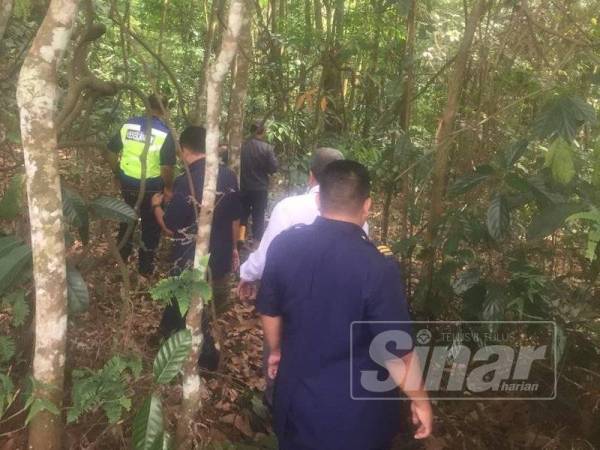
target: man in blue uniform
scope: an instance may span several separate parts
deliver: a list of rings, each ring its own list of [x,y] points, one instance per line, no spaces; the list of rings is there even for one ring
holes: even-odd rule
[[[223,309],[227,300],[227,277],[239,262],[239,256],[235,245],[239,231],[239,222],[241,214],[241,206],[236,175],[227,167],[220,165],[217,180],[217,191],[209,247],[210,258],[209,263],[213,285],[213,298],[218,309]],[[183,174],[175,180],[172,199],[164,211],[162,204],[164,200],[163,195],[157,194],[152,199],[154,213],[161,228],[169,235],[173,237],[173,244],[170,258],[172,266],[171,275],[179,275],[184,269],[192,267],[195,253],[195,240],[197,229],[196,215],[191,199],[191,193],[187,175]],[[196,202],[201,205],[204,183],[205,161],[205,143],[206,133],[203,127],[190,126],[184,130],[180,137],[182,155],[188,165],[193,182]],[[186,326],[175,301],[165,309],[160,329],[166,335]]]
[[[365,223],[370,206],[368,173],[364,167],[354,161],[334,161],[327,166],[321,178],[319,199],[321,214],[313,224],[295,226],[276,237],[269,248],[256,307],[261,316],[265,337],[271,349],[268,362],[270,376],[275,378],[274,411],[275,429],[281,450],[388,450],[401,422],[398,389],[393,388],[391,393],[373,392],[362,385],[361,375],[364,370],[376,371],[384,379],[391,375],[394,385],[400,387],[410,399],[416,439],[430,435],[432,423],[431,407],[422,383],[418,361],[412,350],[409,325],[388,322],[410,320],[401,282],[401,275],[396,260],[383,255],[370,243],[361,227]],[[404,332],[410,343],[403,348],[386,349],[385,367],[371,360],[370,349],[374,336],[393,330]],[[350,327],[355,321],[375,321],[366,326],[351,334]],[[376,400],[358,400],[367,397]]]
[[[141,221],[141,238],[144,245],[139,250],[139,272],[143,275],[151,275],[154,270],[154,256],[160,240],[160,228],[151,210],[151,199],[154,194],[160,192],[164,189],[166,196],[170,197],[172,188],[174,168],[176,161],[176,151],[172,135],[162,119],[166,102],[152,94],[148,99],[152,112],[151,138],[146,159],[145,193],[141,203],[139,213]],[[141,157],[145,147],[147,121],[147,116],[131,117],[108,143],[107,159],[119,180],[124,201],[131,207],[135,207],[141,186],[142,170]],[[130,230],[128,239],[121,249],[121,256],[127,261],[132,250],[132,240],[133,230]],[[128,223],[121,223],[117,240],[121,242],[128,229]]]

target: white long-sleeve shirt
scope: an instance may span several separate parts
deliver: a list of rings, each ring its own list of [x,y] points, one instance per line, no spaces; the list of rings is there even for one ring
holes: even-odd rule
[[[273,239],[283,231],[295,225],[302,224],[312,224],[316,217],[320,215],[317,205],[316,198],[319,191],[318,185],[311,188],[308,193],[285,198],[276,204],[270,216],[269,222],[258,247],[240,267],[240,278],[245,281],[256,281],[261,280],[265,264],[267,251]],[[368,234],[368,224],[365,223],[364,229]]]

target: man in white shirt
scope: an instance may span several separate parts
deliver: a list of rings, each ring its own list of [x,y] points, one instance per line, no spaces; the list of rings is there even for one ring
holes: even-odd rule
[[[342,153],[336,149],[324,147],[316,150],[311,161],[308,183],[310,189],[306,194],[287,197],[278,203],[273,210],[259,246],[240,267],[240,282],[238,286],[238,294],[243,301],[255,297],[257,283],[262,277],[265,264],[267,250],[273,239],[283,231],[295,225],[302,224],[312,224],[319,214],[319,210],[316,201],[316,196],[319,191],[319,178],[326,166],[333,161],[344,159]]]

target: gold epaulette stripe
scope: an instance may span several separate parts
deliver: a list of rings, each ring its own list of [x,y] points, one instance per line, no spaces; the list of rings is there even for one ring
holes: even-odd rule
[[[385,245],[379,245],[381,246],[377,246],[378,251],[381,253],[386,256],[392,256],[393,254],[393,253],[389,247]]]

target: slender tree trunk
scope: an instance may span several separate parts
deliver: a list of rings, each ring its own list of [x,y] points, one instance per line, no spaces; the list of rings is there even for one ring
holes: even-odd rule
[[[250,5],[242,21],[242,28],[240,32],[240,50],[236,57],[236,65],[231,97],[229,123],[230,127],[229,132],[229,166],[239,177],[240,171],[240,152],[243,138],[244,106],[248,85],[248,81],[249,69],[252,57],[251,20],[251,10]]]
[[[37,384],[34,396],[52,401],[60,410],[62,405],[67,327],[67,292],[64,230],[60,181],[58,169],[57,134],[55,119],[58,93],[57,78],[57,67],[70,40],[74,20],[77,14],[78,0],[52,0],[45,18],[42,23],[21,68],[17,91],[27,184],[35,292],[35,343],[33,361],[33,376]],[[42,409],[30,422],[28,448],[35,450],[58,450],[62,448],[62,418]]]
[[[195,252],[194,269],[200,269],[202,257],[207,255],[215,200],[218,169],[219,121],[221,109],[221,92],[224,78],[229,70],[236,53],[244,14],[244,0],[231,0],[229,12],[228,25],[223,38],[219,55],[209,71],[207,87],[207,115],[206,158],[205,174],[201,208],[198,220],[198,227]],[[190,448],[191,425],[197,412],[200,408],[201,400],[201,380],[198,372],[197,363],[203,339],[201,328],[201,322],[205,298],[196,295],[191,302],[185,323],[192,335],[192,349],[184,365],[183,384],[183,396],[180,419],[178,423],[176,438],[179,450]]]
[[[162,52],[164,33],[166,25],[167,16],[168,14],[169,0],[163,0],[163,7],[162,11],[160,28],[159,35],[159,40],[157,50],[157,54],[162,58]]]
[[[11,16],[13,7],[13,0],[0,0],[0,41],[2,40],[8,25],[8,22]]]
[[[197,86],[197,94],[196,111],[192,117],[194,125],[201,125],[204,123],[206,110],[206,99],[207,95],[206,88],[206,82],[208,77],[207,72],[215,41],[216,28],[219,16],[221,16],[224,5],[224,0],[212,0],[210,15],[208,22],[208,26],[206,36],[204,52]]]
[[[403,59],[405,68],[402,102],[400,108],[400,126],[407,137],[410,133],[410,125],[412,114],[412,101],[414,93],[415,79],[415,58],[416,24],[416,18],[417,0],[411,0],[410,8],[407,20],[407,36],[405,50]],[[401,182],[402,186],[402,200],[400,204],[401,229],[400,236],[401,240],[409,239],[409,206],[412,201],[413,191],[410,182],[411,170],[404,175]],[[406,295],[410,295],[411,289],[412,265],[412,258],[409,254],[402,261]]]
[[[444,207],[443,203],[448,167],[448,159],[453,140],[453,134],[455,119],[461,94],[463,90],[469,56],[476,29],[482,18],[486,8],[487,0],[477,0],[471,12],[467,17],[463,38],[454,63],[454,70],[449,79],[447,102],[439,122],[435,142],[435,156],[432,179],[431,200],[428,229],[425,238],[428,255],[423,264],[422,274],[431,286],[435,256],[435,251],[433,244]]]
[[[321,36],[322,38],[323,33],[322,12],[322,5],[320,0],[314,0],[315,23],[315,28],[320,39]]]

